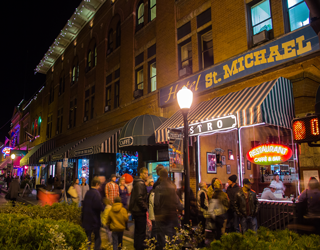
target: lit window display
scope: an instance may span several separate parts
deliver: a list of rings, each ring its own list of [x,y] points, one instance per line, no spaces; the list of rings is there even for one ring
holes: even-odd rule
[[[165,161],[161,162],[152,162],[148,163],[148,168],[149,176],[150,174],[155,183],[156,182],[159,176],[157,175],[156,170],[157,169],[155,169],[158,164],[162,164],[168,171],[169,173],[169,161]]]
[[[89,180],[89,159],[79,159],[78,162],[78,178],[81,184],[82,179],[81,181],[82,178],[86,178],[86,180]]]
[[[137,152],[133,155],[134,154],[121,153],[117,153],[117,157],[116,164],[117,164],[116,169],[116,173],[118,176],[122,176],[123,174],[127,173],[133,176],[137,176],[138,174],[138,152]]]

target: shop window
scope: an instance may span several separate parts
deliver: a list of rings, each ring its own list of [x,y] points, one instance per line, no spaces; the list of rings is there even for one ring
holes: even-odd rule
[[[108,47],[107,54],[108,56],[111,52],[112,54],[113,48],[113,30],[111,29],[108,34]]]
[[[156,18],[156,0],[149,0],[149,7],[150,5],[149,14],[149,20],[151,21]]]
[[[114,96],[114,108],[118,108],[120,105],[120,97],[119,99],[120,93],[120,81],[118,81],[115,83]]]
[[[119,21],[116,28],[116,48],[120,46],[121,44],[121,22]]]
[[[199,37],[201,49],[201,53],[199,53],[201,58],[200,65],[200,69],[204,69],[214,64],[213,51],[213,44],[212,33],[211,26],[209,31],[202,32],[202,34],[199,34]]]
[[[301,27],[309,24],[309,10],[304,0],[287,0],[287,4],[288,12],[289,23],[290,31],[292,31],[297,29]]]
[[[58,110],[57,119],[56,134],[60,134],[62,133],[63,117],[63,108],[62,108]]]
[[[150,62],[149,63],[149,92],[152,92],[156,90],[157,89],[156,78],[156,61],[155,59]]]
[[[142,68],[136,71],[136,89],[138,90],[140,90],[138,89],[143,90],[143,68]]]
[[[256,4],[251,7],[251,16],[252,34],[255,35],[265,30],[267,31],[272,30],[272,20],[270,6],[270,0],[265,0]]]
[[[108,86],[106,89],[106,97],[105,112],[112,110],[111,109],[111,86]]]
[[[59,93],[58,94],[59,96],[65,92],[65,79],[63,75],[60,79],[59,84]]]
[[[52,136],[52,114],[48,116],[47,121],[47,128],[46,135],[47,139],[50,139]]]
[[[136,21],[136,31],[140,30],[143,27],[144,23],[144,4],[142,0],[138,5],[138,7],[136,13],[137,20]]]
[[[191,39],[189,39],[179,45],[178,48],[179,46],[179,77],[183,77],[192,74],[192,46]]]

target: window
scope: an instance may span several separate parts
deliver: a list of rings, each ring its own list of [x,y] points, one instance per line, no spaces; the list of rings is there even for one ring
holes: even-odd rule
[[[57,125],[56,134],[60,134],[62,133],[63,117],[63,108],[62,108],[58,110],[57,119]]]
[[[149,92],[152,92],[156,90],[157,89],[156,80],[156,62],[155,60],[151,60],[153,61],[149,62]]]
[[[94,46],[94,55],[93,62],[93,66],[94,68],[97,64],[97,48],[95,44]]]
[[[265,30],[270,31],[268,30],[272,30],[272,21],[270,7],[270,0],[264,0],[255,5],[254,4],[251,8],[251,18],[253,35],[257,34]]]
[[[136,90],[141,89],[139,90],[143,90],[143,68],[139,68],[141,69],[136,70]]]
[[[47,131],[46,135],[47,139],[50,139],[52,136],[52,114],[48,116],[47,125]]]
[[[104,106],[109,106],[108,112],[110,110],[111,106],[111,86],[110,86],[106,88],[106,105]]]
[[[156,18],[156,0],[150,0],[149,3],[150,9],[149,13],[149,17],[150,21],[151,21]]]
[[[207,32],[203,32],[203,34],[199,34],[201,50],[201,61],[200,68],[203,69],[204,69],[214,64],[213,51],[212,30],[211,30]]]
[[[120,88],[119,83],[120,85],[120,81],[118,81],[115,83],[114,96],[115,96],[114,101],[114,108],[118,108],[120,105],[119,96]]]
[[[143,27],[144,23],[144,4],[142,0],[138,5],[137,11],[136,14],[137,19],[136,22],[136,29],[137,31],[141,29]]]
[[[87,60],[87,66],[89,70],[91,67],[92,54],[91,50],[89,50]]]
[[[76,115],[77,111],[76,113],[77,107],[77,99],[74,99],[74,100],[70,102],[69,117],[69,121],[68,128],[71,128],[76,126]]]
[[[182,26],[177,29],[177,36],[178,40],[179,40],[185,36],[191,33],[191,23],[190,21],[188,22]]]
[[[112,28],[109,32],[108,37],[108,49],[107,54],[110,54],[113,50],[113,32]]]
[[[210,8],[206,10],[197,16],[197,28],[201,27],[202,26],[211,21],[211,8]]]
[[[296,30],[297,29],[308,24],[309,24],[309,10],[304,0],[287,0],[288,14],[290,27],[290,31]]]
[[[116,48],[120,46],[121,44],[121,25],[120,20],[117,25],[116,32]]]
[[[94,116],[94,108],[95,90],[95,86],[92,86],[91,89],[87,89],[85,92],[85,102],[84,117],[84,121],[86,121],[90,118],[91,120]]]
[[[75,83],[76,75],[76,66],[73,66],[72,73],[72,84]]]
[[[189,67],[193,68],[192,67],[192,48],[191,39],[190,42],[188,42],[184,44],[180,45],[180,69],[190,66]]]
[[[60,79],[59,88],[59,97],[63,92],[64,94],[65,88],[65,80],[63,75]]]
[[[72,78],[71,85],[72,85],[77,82],[78,82],[79,76],[79,66],[78,61],[79,60],[75,59],[76,62],[73,64],[72,71]]]

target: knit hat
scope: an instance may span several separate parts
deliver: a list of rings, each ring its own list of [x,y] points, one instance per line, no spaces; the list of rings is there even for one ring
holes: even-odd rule
[[[133,178],[130,174],[126,173],[122,175],[123,179],[124,177],[125,179],[126,184],[132,183],[133,182]]]
[[[237,176],[235,175],[231,175],[228,179],[234,183],[236,183],[237,179]]]
[[[249,179],[245,178],[244,177],[243,182],[244,186],[246,184],[252,184]]]
[[[121,203],[121,198],[120,197],[116,197],[115,199],[114,197],[114,203]]]

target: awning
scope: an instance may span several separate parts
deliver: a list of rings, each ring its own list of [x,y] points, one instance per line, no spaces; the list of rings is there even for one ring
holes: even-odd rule
[[[120,135],[119,144],[119,148],[121,149],[125,147],[132,146],[145,146],[156,145],[154,131],[162,124],[166,121],[166,118],[152,115],[142,115],[134,118],[127,122],[123,128]]]
[[[7,156],[5,160],[3,162],[2,161],[0,165],[0,169],[2,169],[6,168],[7,164],[12,162],[12,158],[11,160],[10,156]]]
[[[69,154],[69,158],[80,157],[82,156],[95,154],[102,153],[116,153],[118,152],[118,148],[117,141],[119,137],[120,132],[120,128],[100,134],[93,136],[88,138],[82,143],[70,150]]]
[[[64,158],[68,158],[70,150],[71,150],[77,146],[85,140],[86,139],[83,139],[79,141],[75,141],[67,144],[63,146],[51,155],[50,159],[48,160],[53,161],[59,161],[63,159]]]
[[[55,153],[60,149],[63,147],[58,147],[60,148],[56,148],[51,150],[43,156],[39,158],[38,163],[44,164],[45,163],[50,161],[51,159],[51,155]]]
[[[225,117],[234,117],[236,121],[235,127],[240,127],[260,123],[265,123],[271,125],[279,126],[287,128],[291,128],[291,121],[294,117],[294,102],[292,88],[292,83],[286,78],[281,77],[272,81],[269,81],[253,87],[247,88],[237,92],[233,92],[228,94],[208,101],[202,102],[189,110],[188,117],[188,122],[194,126],[202,124],[203,122]],[[168,141],[168,129],[173,128],[178,128],[183,127],[183,118],[181,112],[177,111],[175,114],[155,130],[156,142],[161,143]]]
[[[32,148],[20,161],[20,166],[29,165],[29,158],[41,147],[44,143],[37,145]]]

